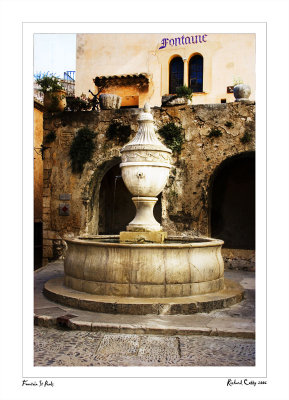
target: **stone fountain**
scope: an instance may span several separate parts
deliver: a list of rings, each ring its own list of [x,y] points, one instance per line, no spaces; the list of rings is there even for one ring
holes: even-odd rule
[[[167,181],[171,165],[171,151],[157,139],[150,107],[146,104],[139,118],[139,129],[135,137],[122,148],[120,165],[124,182],[131,193],[136,209],[136,216],[119,235],[103,235],[80,237],[66,240],[68,248],[64,264],[64,278],[56,278],[45,283],[44,292],[50,299],[69,306],[99,312],[133,314],[187,314],[206,311],[229,306],[243,299],[243,289],[239,284],[224,279],[224,265],[221,253],[223,241],[210,238],[190,237],[169,237],[154,217],[153,210],[158,195],[163,189]]]

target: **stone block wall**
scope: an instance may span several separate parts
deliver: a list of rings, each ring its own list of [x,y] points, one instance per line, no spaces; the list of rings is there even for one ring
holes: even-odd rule
[[[138,116],[141,109],[121,109],[84,112],[45,113],[44,118],[44,136],[54,130],[57,138],[44,153],[43,186],[43,252],[44,262],[61,256],[65,247],[63,237],[98,233],[99,203],[99,191],[102,179],[109,169],[120,162],[120,150],[124,143],[119,143],[118,139],[108,140],[105,133],[111,124],[117,122],[123,125],[130,125],[132,132],[129,140],[133,138],[138,129]],[[228,104],[180,106],[151,109],[157,129],[170,121],[183,127],[185,139],[181,152],[173,155],[173,165],[168,182],[162,194],[162,227],[170,234],[192,234],[210,236],[210,188],[214,172],[223,161],[235,155],[255,151],[255,103],[226,103]],[[97,133],[95,139],[95,149],[92,160],[85,164],[84,171],[80,174],[72,173],[69,155],[71,143],[78,130],[84,126]],[[241,140],[246,133],[251,138],[246,142]],[[60,215],[60,207],[65,207],[64,215]]]

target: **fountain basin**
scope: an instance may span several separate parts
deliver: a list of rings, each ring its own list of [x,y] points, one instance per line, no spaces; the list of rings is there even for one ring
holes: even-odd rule
[[[119,314],[134,314],[138,315],[151,314],[167,315],[182,314],[191,314],[201,312],[209,312],[213,310],[230,306],[242,300],[244,295],[244,290],[239,284],[224,278],[224,266],[221,254],[222,241],[213,239],[170,237],[163,244],[151,243],[119,243],[119,235],[71,238],[67,240],[68,249],[64,264],[64,277],[52,279],[45,283],[43,293],[51,300],[72,307],[97,312]]]
[[[224,284],[224,266],[221,252],[222,240],[208,239],[201,240],[197,238],[186,239],[179,237],[168,238],[163,244],[147,243],[119,243],[119,236],[94,236],[96,237],[69,239],[67,241],[68,249],[64,264],[65,277],[64,282],[65,286],[78,291],[99,295],[119,296],[141,298],[150,297],[176,297],[189,296],[215,292],[223,288]]]

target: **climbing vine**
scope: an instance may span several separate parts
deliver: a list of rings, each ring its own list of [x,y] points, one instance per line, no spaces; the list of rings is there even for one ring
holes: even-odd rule
[[[89,129],[90,128],[85,127],[78,130],[72,142],[70,149],[69,154],[71,161],[72,173],[80,173],[83,171],[85,163],[91,161],[93,153],[95,148],[95,144],[93,140],[97,134]]]
[[[218,137],[222,136],[222,131],[221,131],[217,128],[212,128],[209,132],[208,136],[209,138]]]
[[[158,131],[159,135],[164,138],[165,143],[173,152],[180,153],[182,148],[182,144],[184,143],[184,135],[182,126],[177,126],[175,123],[171,122],[162,126]]]
[[[56,134],[54,130],[51,131],[47,134],[45,136],[43,142],[44,140],[44,144],[48,144],[54,142],[56,138]]]
[[[251,142],[252,138],[252,133],[251,133],[247,131],[246,130],[243,136],[243,137],[240,138],[241,143],[244,144]]]
[[[119,122],[112,122],[109,126],[106,132],[106,138],[110,140],[114,140],[119,143],[123,144],[127,142],[129,137],[131,134],[131,129],[130,125],[123,125]]]
[[[231,128],[233,127],[233,123],[230,121],[226,121],[225,124],[226,127]]]

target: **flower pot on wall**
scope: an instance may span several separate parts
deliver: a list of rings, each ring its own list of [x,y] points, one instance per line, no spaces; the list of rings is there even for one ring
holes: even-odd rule
[[[236,102],[245,101],[249,101],[249,98],[251,93],[251,89],[249,85],[244,84],[241,84],[234,86],[234,94],[235,100]]]
[[[119,109],[121,105],[121,97],[117,95],[113,94],[101,94],[99,97],[101,110],[102,109]]]
[[[48,92],[44,93],[44,107],[49,111],[55,112],[56,111],[64,111],[64,110],[66,106],[66,92],[64,91],[60,90],[58,91],[52,92]]]

